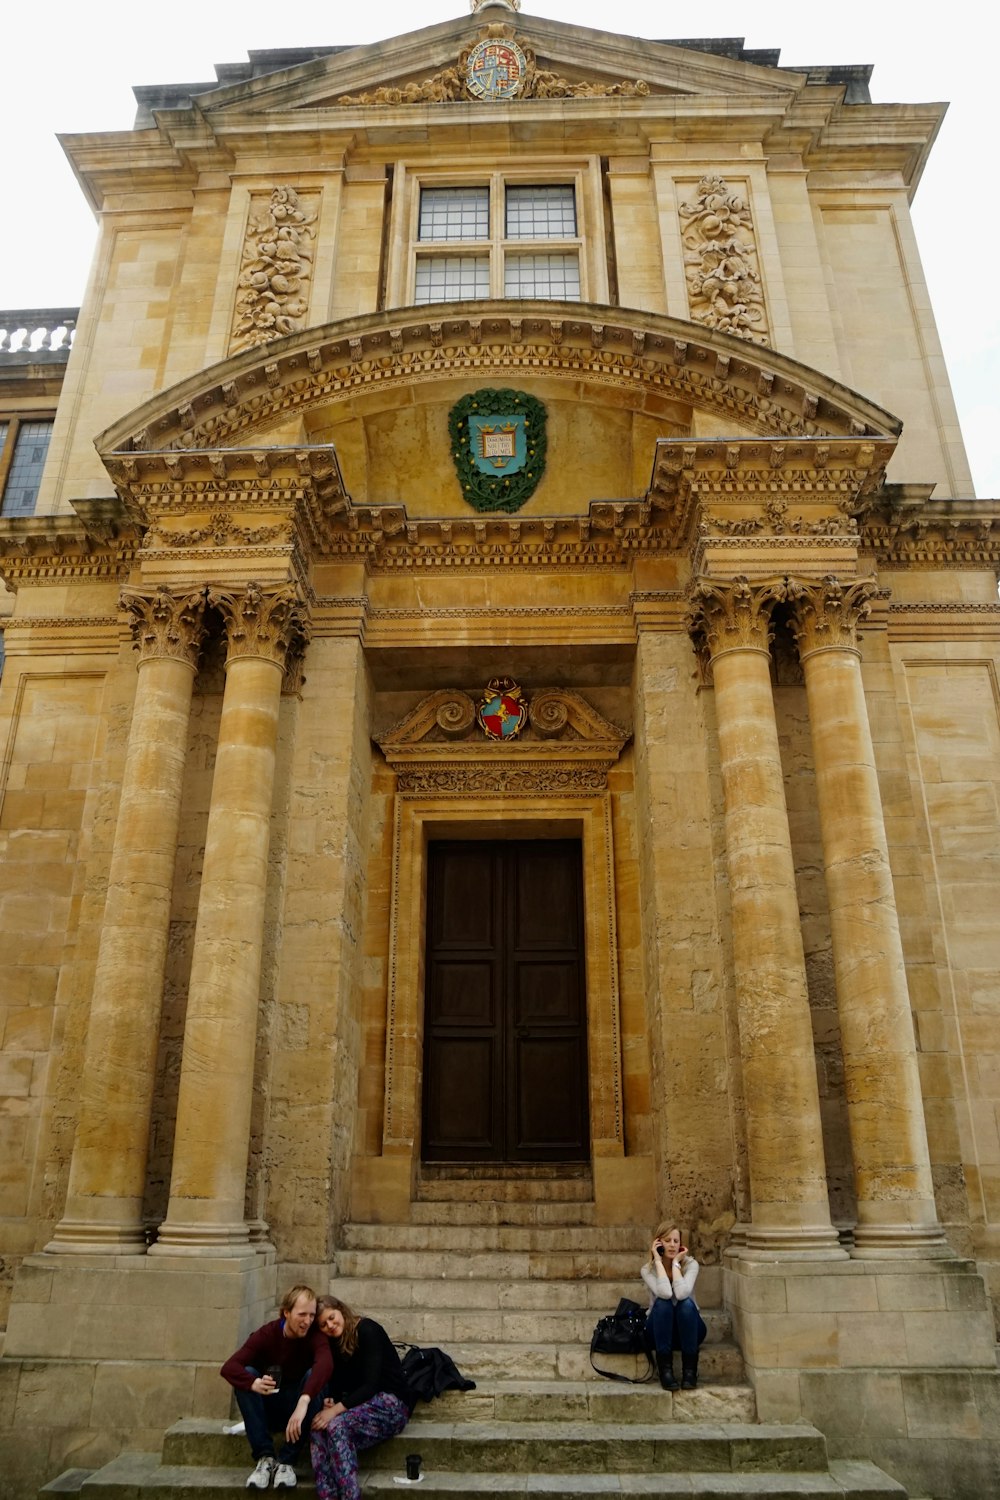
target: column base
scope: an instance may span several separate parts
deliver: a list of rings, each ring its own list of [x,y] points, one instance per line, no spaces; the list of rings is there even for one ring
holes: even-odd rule
[[[103,1223],[86,1220],[64,1219],[57,1224],[52,1239],[44,1246],[44,1254],[146,1255],[148,1248],[148,1237],[146,1229],[142,1224],[118,1223]]]
[[[255,1251],[257,1246],[251,1242],[250,1229],[246,1222],[232,1223],[186,1223],[165,1221],[160,1227],[156,1242],[150,1246],[147,1253],[151,1256],[208,1256],[231,1257]]]
[[[941,1225],[887,1225],[856,1226],[854,1233],[854,1247],[852,1254],[853,1259],[954,1258],[954,1252],[948,1243]]]
[[[759,1257],[804,1260],[845,1260],[849,1257],[840,1244],[838,1233],[831,1225],[767,1226],[750,1223],[743,1226],[742,1242],[736,1253],[751,1258]]]

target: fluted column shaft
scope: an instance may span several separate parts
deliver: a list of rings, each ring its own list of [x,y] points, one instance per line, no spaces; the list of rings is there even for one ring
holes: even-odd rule
[[[808,698],[827,889],[857,1203],[856,1255],[919,1253],[947,1249],[936,1212],[913,1027],[884,820],[857,645],[857,623],[867,612],[872,583],[844,585],[829,577],[820,585],[798,588],[794,619]]]
[[[210,596],[227,618],[229,651],[186,1014],[168,1213],[151,1253],[231,1254],[249,1243],[244,1207],[252,1103],[271,810],[282,682],[288,649],[304,635],[300,609],[290,588],[267,594],[251,585],[244,596]]]
[[[770,609],[777,592],[773,586],[752,587],[742,578],[726,587],[703,583],[697,590],[702,629],[712,661],[725,811],[726,846],[732,916],[734,968],[746,1106],[752,1215],[746,1241],[750,1249],[835,1257],[842,1254],[830,1219],[813,1040],[793,862],[769,666]]]
[[[80,1088],[80,1105],[65,1212],[47,1249],[56,1252],[145,1253],[146,1243],[142,1211],[172,890],[193,683],[202,631],[204,593],[177,598],[163,588],[154,596],[126,590],[121,604],[131,614],[141,656],[126,755]]]

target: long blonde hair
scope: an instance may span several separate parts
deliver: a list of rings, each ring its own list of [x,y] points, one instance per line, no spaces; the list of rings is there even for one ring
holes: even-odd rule
[[[676,1231],[679,1235],[682,1247],[684,1243],[683,1233],[678,1225],[672,1221],[665,1221],[656,1228],[653,1237],[654,1242],[659,1239],[665,1239],[671,1232]],[[681,1272],[685,1273],[692,1258],[690,1254],[686,1253],[680,1260]],[[657,1255],[652,1251],[647,1264],[655,1270]]]
[[[318,1324],[320,1314],[323,1310],[330,1309],[338,1311],[342,1314],[344,1321],[344,1331],[336,1342],[342,1355],[348,1358],[355,1352],[358,1340],[358,1328],[361,1318],[343,1301],[331,1295],[325,1295],[318,1298],[316,1318]]]

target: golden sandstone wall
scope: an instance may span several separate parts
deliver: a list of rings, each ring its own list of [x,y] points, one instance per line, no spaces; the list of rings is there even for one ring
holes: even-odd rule
[[[947,1293],[927,1269],[942,1247],[920,1215],[935,1211],[957,1256],[975,1256],[1000,1306],[1000,620],[996,507],[975,503],[909,223],[908,202],[939,107],[844,106],[838,85],[630,41],[651,97],[581,96],[498,105],[340,105],[342,92],[378,86],[388,54],[370,48],[345,77],[335,56],[221,90],[182,152],[171,135],[188,106],[132,132],[68,143],[102,213],[101,240],[60,402],[37,518],[2,529],[6,655],[0,699],[0,1323],[21,1262],[48,1244],[66,1209],[123,781],[146,751],[129,743],[141,677],[118,591],[296,590],[312,631],[301,667],[267,689],[275,733],[267,860],[259,883],[235,868],[230,883],[261,898],[260,976],[245,994],[241,1035],[213,1034],[221,1069],[238,1050],[252,1062],[244,1216],[267,1273],[327,1275],[348,1219],[406,1219],[419,1155],[423,851],[437,831],[568,833],[584,846],[595,1194],[602,1225],[678,1214],[711,1264],[752,1235],[795,1238],[853,1274],[762,1289],[732,1272],[731,1304],[762,1408],[791,1420],[822,1410],[828,1388],[799,1381],[800,1367],[847,1365],[852,1319],[877,1312],[890,1366],[993,1358],[989,1328],[936,1320]],[[585,304],[410,306],[418,183],[453,179],[459,161],[471,171],[571,177],[578,191]],[[241,792],[216,780],[227,676],[224,608],[209,604],[181,756],[179,809],[141,1214],[150,1229],[168,1219],[189,1016],[215,799]],[[550,768],[564,742],[535,735],[532,794],[509,794],[474,768],[459,793],[400,791],[413,745],[392,739],[435,693],[476,693],[498,672],[584,702],[606,780],[568,793]],[[447,415],[457,399],[483,386],[516,386],[547,405],[549,460],[543,483],[516,517],[475,515],[463,499],[448,450]],[[928,1307],[911,1308],[902,1274],[873,1306],[878,1261],[845,1260],[835,1237],[864,1214],[865,1194],[924,1240]],[[849,687],[857,622],[862,709],[796,644],[815,624],[801,598],[833,573],[877,585],[832,651]],[[305,309],[255,342],[252,258],[292,202]],[[745,244],[751,290],[727,318],[695,288],[718,200]],[[228,1310],[167,1307],[178,1361],[199,1359],[269,1297],[264,1271]],[[20,1350],[45,1337],[74,1357],[94,1324],[65,1325],[38,1263],[29,1264],[12,1324]],[[880,864],[850,834],[884,819],[892,884],[848,914],[851,942],[836,937],[845,902],[823,838],[832,824],[861,890]],[[606,81],[624,70],[617,40],[534,21],[534,46],[583,54]],[[868,718],[875,778],[861,762],[848,807],[829,764]],[[890,951],[895,905],[907,990],[886,970],[855,985],[842,954]],[[429,28],[426,53],[444,68],[478,21]],[[759,617],[720,624],[744,574]],[[921,1098],[935,1199],[928,1207],[917,1145]],[[756,1026],[756,969],[777,1043]],[[215,1140],[187,1145],[196,1166],[212,1161]],[[900,1156],[871,1191],[882,1145]],[[138,1015],[159,1003],[145,991],[127,997]],[[430,723],[433,751],[452,740]]]

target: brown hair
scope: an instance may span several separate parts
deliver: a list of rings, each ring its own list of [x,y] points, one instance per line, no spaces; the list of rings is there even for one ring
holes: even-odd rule
[[[331,1295],[324,1295],[317,1300],[317,1324],[321,1312],[328,1309],[339,1311],[344,1318],[344,1332],[336,1341],[339,1351],[346,1357],[350,1357],[356,1350],[358,1339],[358,1325],[362,1319],[345,1302]]]
[[[284,1295],[280,1304],[280,1312],[286,1316],[293,1308],[300,1296],[305,1295],[311,1300],[316,1301],[316,1293],[312,1288],[304,1284],[297,1284],[289,1289]]]

